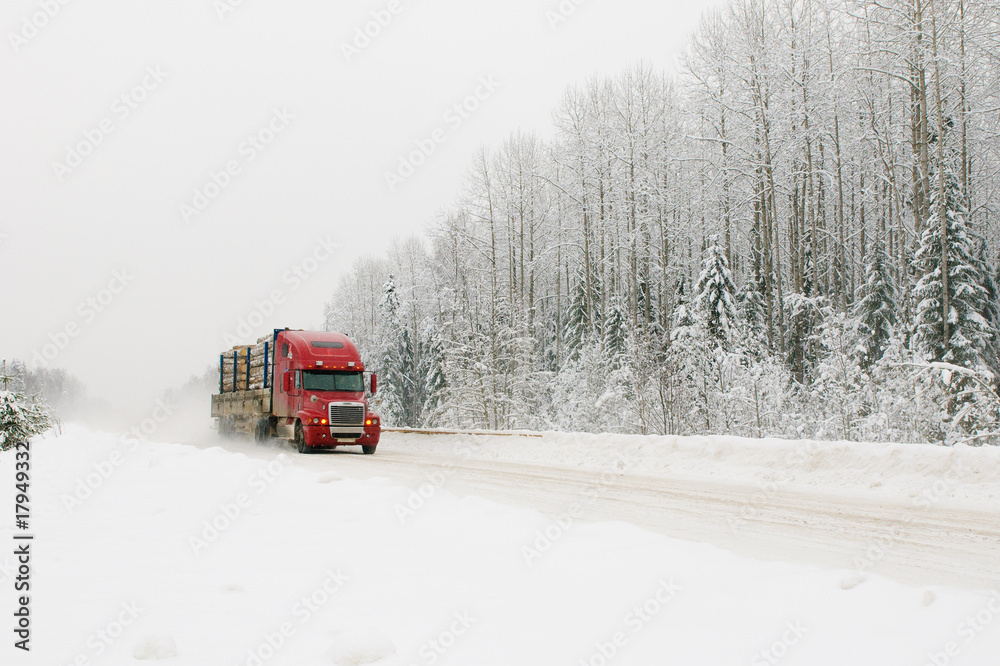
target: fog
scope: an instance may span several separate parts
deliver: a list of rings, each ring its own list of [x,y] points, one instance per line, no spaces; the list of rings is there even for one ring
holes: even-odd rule
[[[381,253],[396,236],[418,233],[455,196],[475,152],[519,130],[549,133],[550,115],[566,87],[643,60],[670,70],[707,4],[640,0],[375,1],[347,3],[247,0],[95,1],[6,1],[0,14],[7,38],[0,50],[0,161],[0,300],[0,357],[68,371],[85,383],[94,410],[112,413],[135,425],[153,414],[164,391],[203,374],[224,349],[279,327],[320,328],[323,308],[340,274],[360,255]],[[411,170],[399,162],[419,150]],[[195,399],[192,420],[202,424]]]

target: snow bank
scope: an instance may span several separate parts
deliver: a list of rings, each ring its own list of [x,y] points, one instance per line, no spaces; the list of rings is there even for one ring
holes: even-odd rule
[[[857,494],[899,495],[916,497],[940,480],[938,497],[961,501],[1000,504],[1000,447],[940,446],[924,444],[861,443],[802,440],[754,439],[724,436],[653,436],[548,432],[520,436],[474,435],[433,436],[404,432],[391,432],[384,435],[383,450],[421,451],[435,454],[627,472],[648,475],[714,479],[754,485],[777,483],[787,487],[810,486]]]
[[[8,640],[0,647],[0,664],[125,664],[160,657],[177,666],[243,666],[359,664],[386,666],[470,665],[483,666],[533,665],[768,664],[823,666],[939,663],[945,658],[974,666],[994,664],[1000,649],[1000,592],[906,586],[875,575],[745,559],[706,545],[673,540],[620,523],[562,525],[541,514],[443,493],[402,525],[394,510],[411,492],[381,479],[362,481],[301,469],[292,455],[260,461],[217,449],[200,450],[182,445],[142,443],[132,447],[113,437],[70,426],[62,438],[38,440],[33,445],[34,616],[32,653],[16,655]],[[635,452],[650,444],[680,452],[673,464],[713,457],[693,454],[699,442],[608,437]],[[13,457],[0,453],[0,500],[12,507]],[[726,457],[750,456],[742,442],[701,443]],[[533,439],[515,443],[580,451],[573,435],[552,444]],[[0,585],[9,590],[12,561],[0,554]],[[7,521],[0,529],[0,543],[12,543]]]

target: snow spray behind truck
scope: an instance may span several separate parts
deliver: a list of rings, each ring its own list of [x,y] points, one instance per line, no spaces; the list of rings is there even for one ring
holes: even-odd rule
[[[360,444],[365,454],[374,454],[381,432],[379,415],[369,410],[364,376],[370,373],[369,388],[372,395],[377,392],[376,374],[365,372],[364,365],[354,344],[344,334],[286,329],[276,329],[272,335],[260,338],[255,345],[237,346],[219,356],[219,394],[211,397],[211,413],[222,436],[230,437],[237,432],[252,433],[258,442],[273,437],[285,437],[295,443],[300,453],[310,453],[317,449]]]

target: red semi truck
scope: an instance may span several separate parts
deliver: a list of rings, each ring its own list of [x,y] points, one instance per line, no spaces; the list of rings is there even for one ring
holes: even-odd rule
[[[377,376],[365,372],[364,364],[354,344],[344,334],[283,329],[276,329],[273,335],[260,339],[256,345],[235,348],[220,355],[220,394],[212,396],[212,417],[216,418],[219,434],[230,437],[237,432],[251,433],[259,442],[275,436],[289,438],[301,453],[310,453],[318,449],[361,444],[364,454],[374,454],[381,432],[379,415],[369,409],[366,393],[365,373],[371,375],[367,386],[373,396],[377,389]]]

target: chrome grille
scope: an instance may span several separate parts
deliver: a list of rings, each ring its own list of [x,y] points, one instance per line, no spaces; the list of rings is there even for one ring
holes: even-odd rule
[[[329,423],[331,427],[346,426],[363,426],[365,417],[365,408],[364,404],[358,403],[331,403],[329,406]]]

